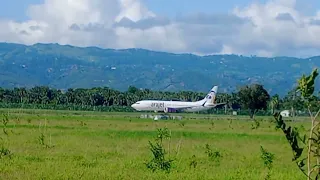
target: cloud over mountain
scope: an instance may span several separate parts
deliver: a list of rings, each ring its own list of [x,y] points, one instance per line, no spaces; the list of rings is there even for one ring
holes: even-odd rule
[[[296,56],[309,56],[319,54],[320,48],[319,36],[320,32],[320,11],[314,14],[307,14],[297,8],[297,3],[308,3],[296,0],[270,0],[265,3],[253,3],[243,8],[235,7],[230,14],[207,14],[203,13],[193,14],[187,14],[174,18],[162,17],[149,10],[140,0],[45,0],[44,4],[31,5],[26,12],[30,20],[23,22],[16,22],[9,20],[0,20],[0,41],[13,42],[26,44],[43,43],[52,43],[69,44],[79,46],[97,46],[105,48],[143,48],[180,53],[181,52],[188,52],[200,54],[227,53],[233,53],[247,55],[253,54],[267,56],[285,55]]]

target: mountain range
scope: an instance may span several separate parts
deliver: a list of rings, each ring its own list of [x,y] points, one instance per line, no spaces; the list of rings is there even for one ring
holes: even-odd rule
[[[284,57],[275,57],[269,58],[265,57],[234,55],[217,55],[199,56],[191,54],[178,54],[154,51],[143,49],[103,49],[95,47],[78,47],[67,45],[37,43],[33,45],[26,45],[10,43],[0,43],[0,87],[4,88],[25,87],[29,88],[34,86],[43,85],[59,89],[101,87],[108,87],[123,91],[127,90],[129,86],[134,86],[138,88],[147,88],[151,90],[172,91],[181,91],[179,90],[206,92],[214,85],[219,85],[219,92],[229,92],[234,91],[240,86],[253,83],[258,83],[263,84],[270,94],[286,95],[293,87],[297,80],[304,73],[309,75],[313,68],[320,66],[320,56],[306,58]],[[316,90],[319,90],[320,79],[318,77]]]

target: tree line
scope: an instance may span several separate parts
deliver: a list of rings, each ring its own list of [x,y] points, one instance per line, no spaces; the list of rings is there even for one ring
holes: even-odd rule
[[[32,88],[14,88],[12,89],[0,88],[0,108],[16,108],[20,107],[27,108],[75,110],[87,110],[110,111],[135,111],[130,107],[135,101],[146,99],[169,100],[196,101],[204,98],[207,93],[187,91],[172,92],[154,91],[147,89],[139,89],[131,85],[127,90],[123,92],[106,87],[84,88],[70,88],[65,91],[44,86],[36,86]],[[213,111],[224,113],[232,111],[240,111],[248,113],[252,116],[256,113],[272,115],[276,110],[293,109],[297,112],[305,113],[306,109],[303,105],[301,97],[295,93],[295,89],[289,92],[282,98],[276,94],[272,96],[264,89],[263,85],[257,84],[251,84],[239,88],[237,92],[227,93],[217,93],[217,103],[223,102],[227,104],[201,113],[213,113]],[[315,108],[319,108],[320,104],[319,92],[318,95],[314,95],[312,99]]]

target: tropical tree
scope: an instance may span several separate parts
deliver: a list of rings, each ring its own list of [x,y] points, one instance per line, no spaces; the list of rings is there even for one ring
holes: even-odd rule
[[[271,108],[271,112],[273,115],[275,110],[279,110],[280,102],[279,103],[280,99],[278,94],[277,94],[273,96],[272,97],[270,103]]]
[[[242,86],[238,92],[238,95],[242,108],[245,108],[249,110],[249,114],[251,119],[254,119],[254,114],[255,114],[257,110],[264,109],[264,110],[267,109],[267,104],[270,99],[270,97],[269,93],[265,90],[263,86],[259,84],[254,84],[250,85],[247,85],[243,87]]]

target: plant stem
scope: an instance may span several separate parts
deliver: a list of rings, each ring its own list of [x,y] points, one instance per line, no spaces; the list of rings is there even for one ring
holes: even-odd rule
[[[311,173],[312,173],[311,169],[310,165],[311,166],[310,162],[311,160],[311,140],[313,132],[314,124],[314,123],[311,112],[309,108],[308,106],[308,110],[311,118],[311,128],[309,133],[308,146],[308,163],[307,161],[308,165],[308,178],[307,176],[308,180],[312,179],[310,177]]]
[[[320,123],[316,123],[315,125],[316,118],[318,115],[320,111],[320,108],[319,110],[316,114],[314,118],[309,107],[308,108],[308,109],[312,123],[311,124],[311,128],[309,133],[308,148],[308,180],[312,179],[311,178],[311,173],[315,170],[312,168],[311,170],[311,146],[312,140],[311,140],[313,132],[315,128]],[[319,165],[319,156],[317,159],[317,165]],[[318,171],[320,170],[319,168]]]

